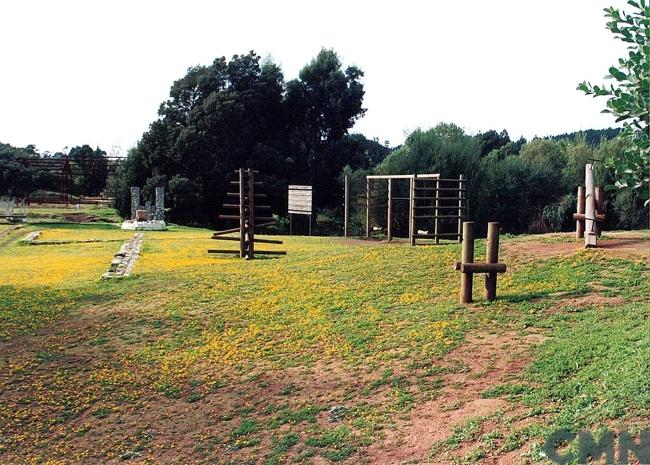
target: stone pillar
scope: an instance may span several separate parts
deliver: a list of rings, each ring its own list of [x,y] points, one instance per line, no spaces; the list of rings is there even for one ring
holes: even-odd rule
[[[165,191],[164,187],[160,186],[155,188],[155,220],[164,221],[164,210],[165,206],[164,205]]]
[[[140,206],[140,188],[138,187],[131,187],[131,219],[134,220],[136,216],[136,210],[138,210]]]

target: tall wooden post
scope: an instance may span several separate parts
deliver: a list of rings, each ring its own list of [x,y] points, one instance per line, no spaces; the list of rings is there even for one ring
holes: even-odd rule
[[[435,243],[438,244],[439,242],[439,222],[440,190],[440,181],[436,179],[435,208],[434,231],[435,239]]]
[[[604,207],[605,191],[603,187],[595,187],[595,209],[597,214],[605,215]],[[595,225],[597,237],[600,237],[602,233],[603,223],[602,221],[596,221]]]
[[[489,222],[488,225],[486,259],[486,263],[498,263],[499,237],[499,222]],[[490,272],[486,274],[484,295],[487,300],[492,300],[496,299],[497,281],[497,272]]]
[[[593,168],[593,164],[586,164],[585,171],[585,235],[585,248],[597,247],[597,238],[595,226],[596,205],[595,198],[595,192]]]
[[[249,168],[248,171],[248,195],[249,199],[248,204],[248,259],[254,259],[254,226],[255,228],[254,219],[254,175],[253,170]]]
[[[392,228],[393,224],[393,208],[392,193],[393,181],[390,177],[388,180],[387,209],[387,240],[392,242],[393,232]]]
[[[463,200],[464,198],[463,189],[465,186],[464,177],[461,173],[459,176],[459,180],[458,187],[459,185],[458,198],[459,196],[458,205],[459,209],[458,210],[458,241],[460,244],[463,240],[463,221],[464,217],[463,208]]]
[[[370,238],[370,214],[371,198],[371,194],[370,190],[371,184],[370,179],[366,178],[366,238]]]
[[[463,229],[462,256],[462,264],[468,263],[473,263],[474,255],[474,222],[463,222]],[[473,273],[465,272],[461,274],[461,280],[460,303],[472,303]]]
[[[344,183],[344,237],[349,237],[349,180],[349,176],[345,174]]]
[[[409,179],[409,235],[410,245],[415,246],[415,202],[414,197],[415,187],[415,179],[416,175],[412,175],[414,176]]]
[[[238,173],[239,177],[239,214],[240,226],[239,230],[240,234],[240,258],[244,258],[246,253],[245,246],[246,231],[245,208],[245,193],[244,174],[244,170],[240,168]]]
[[[585,210],[585,187],[579,185],[577,195],[577,214],[583,214],[584,216]],[[576,220],[576,239],[580,239],[584,237],[584,220]]]

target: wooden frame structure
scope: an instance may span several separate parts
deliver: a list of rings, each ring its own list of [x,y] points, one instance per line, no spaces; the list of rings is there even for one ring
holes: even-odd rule
[[[463,222],[463,231],[464,239],[462,247],[462,256],[460,262],[456,262],[455,269],[461,272],[460,303],[464,304],[473,302],[472,294],[473,288],[473,275],[476,273],[485,273],[485,286],[484,295],[487,300],[495,300],[497,287],[497,274],[506,272],[506,263],[498,263],[499,237],[499,222],[488,222],[488,232],[485,263],[474,263],[474,222]]]
[[[579,186],[577,193],[577,212],[572,216],[576,223],[576,239],[585,239],[585,248],[597,247],[597,239],[602,235],[603,224],[605,220],[605,210],[604,206],[605,194],[604,188],[600,187],[595,187],[594,181],[593,164],[587,164],[585,168],[585,186]]]
[[[239,221],[239,227],[215,232],[211,238],[216,240],[239,241],[239,250],[209,249],[207,253],[232,254],[238,254],[242,258],[249,260],[254,258],[255,254],[268,255],[286,255],[286,251],[264,251],[255,249],[255,242],[273,244],[283,244],[281,240],[261,239],[255,239],[255,229],[275,224],[275,219],[268,213],[264,216],[258,216],[256,210],[270,211],[271,207],[267,205],[255,205],[255,198],[266,198],[266,194],[255,192],[255,187],[263,184],[254,180],[257,171],[250,169],[240,169],[234,172],[238,175],[236,180],[231,181],[232,185],[238,185],[238,192],[230,192],[225,195],[229,197],[234,197],[238,199],[238,204],[224,203],[224,208],[237,209],[239,214],[231,214],[219,215],[219,219]],[[239,237],[225,236],[239,231]]]
[[[439,174],[409,174],[407,175],[371,175],[366,177],[366,237],[370,237],[373,229],[370,224],[370,213],[372,206],[373,183],[382,182],[387,182],[387,194],[386,203],[387,209],[386,230],[387,240],[392,242],[393,236],[394,202],[400,200],[409,202],[409,212],[408,216],[409,230],[408,236],[411,245],[416,245],[417,239],[434,239],[437,245],[441,239],[452,239],[462,243],[463,233],[462,224],[466,216],[467,207],[466,202],[466,182],[464,176],[460,175],[458,179],[446,178],[441,178]],[[409,197],[394,197],[394,184],[401,181],[408,181]],[[345,194],[345,235],[348,235],[349,207],[349,191],[346,177]],[[425,230],[418,230],[418,220],[433,220],[433,231]],[[443,232],[442,221],[457,221],[456,232]]]

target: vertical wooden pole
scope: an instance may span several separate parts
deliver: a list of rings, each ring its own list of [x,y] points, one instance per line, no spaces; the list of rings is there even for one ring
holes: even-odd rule
[[[344,237],[349,237],[349,180],[349,176],[345,174],[344,183]]]
[[[464,201],[464,195],[462,190],[465,186],[464,179],[464,175],[459,175],[459,180],[458,187],[459,185],[458,198],[458,217],[459,215],[458,222],[458,241],[460,244],[463,240],[463,232],[464,230],[463,225],[464,215],[463,211]]]
[[[366,178],[366,238],[370,238],[370,215],[371,197],[371,193],[370,191],[371,187],[371,183],[369,178]]]
[[[463,222],[463,235],[462,250],[461,263],[473,263],[474,255],[474,222]],[[464,304],[472,302],[473,273],[461,273],[461,281],[460,302]]]
[[[245,208],[245,193],[244,174],[244,170],[240,168],[238,173],[239,177],[239,186],[240,228],[240,258],[245,258],[245,245],[246,231]]]
[[[595,219],[596,206],[595,199],[595,191],[593,171],[593,164],[586,164],[585,171],[585,248],[597,247],[597,239],[594,219]]]
[[[393,233],[392,235],[393,217],[393,207],[392,194],[393,180],[389,178],[388,180],[387,211],[387,237],[388,241],[392,241]]]
[[[417,175],[414,174],[409,180],[409,235],[410,245],[414,246],[415,244],[415,207],[415,201],[414,197],[415,187],[415,179]]]
[[[488,225],[486,259],[486,263],[498,263],[499,239],[499,222],[489,222]],[[497,281],[497,272],[491,272],[486,274],[484,295],[487,300],[492,300],[496,299]]]
[[[577,213],[584,215],[585,211],[585,187],[579,185],[577,195]],[[582,239],[584,236],[584,220],[576,220],[576,239]]]
[[[435,203],[435,212],[434,227],[435,243],[438,244],[439,242],[439,219],[440,193],[439,188],[440,190],[440,181],[436,180]]]
[[[254,256],[254,233],[255,221],[254,214],[255,216],[254,207],[254,174],[253,170],[249,168],[248,171],[248,193],[249,197],[248,208],[248,258],[253,260]]]
[[[604,207],[605,192],[603,187],[595,187],[595,209],[597,214],[605,214]],[[602,233],[603,223],[599,221],[595,221],[595,225],[597,237],[600,237]]]

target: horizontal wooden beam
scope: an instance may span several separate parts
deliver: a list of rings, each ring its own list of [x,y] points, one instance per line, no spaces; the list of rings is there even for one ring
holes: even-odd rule
[[[239,181],[230,181],[230,184],[233,185],[239,185]],[[253,185],[260,186],[264,184],[261,182],[255,181]],[[248,184],[246,181],[245,184]]]
[[[288,253],[285,251],[271,251],[255,250],[254,252],[257,256],[257,254],[270,255],[285,255]]]
[[[415,238],[430,239],[434,239],[440,237],[459,237],[463,235],[455,232],[454,233],[450,233],[426,234],[414,234]]]
[[[448,188],[428,187],[417,187],[413,188],[416,190],[437,191],[465,191],[468,189],[464,188]]]
[[[465,206],[456,206],[458,205],[453,206],[449,205],[445,206],[441,205],[435,206],[436,205],[430,206],[424,206],[418,205],[420,206],[415,206],[412,208],[417,209],[430,209],[440,210],[444,209],[459,210],[463,210],[468,208]],[[414,200],[419,200],[419,198],[414,198]]]
[[[237,228],[233,228],[225,230],[213,232],[213,237],[238,232],[240,231],[240,228],[238,226]]]
[[[279,244],[283,244],[283,241],[279,240],[265,239],[260,239],[256,237],[254,239],[255,244],[256,243],[260,242],[258,243]],[[217,240],[238,241],[241,239],[238,237],[217,236],[213,236],[212,239]]]
[[[237,192],[233,193],[234,192],[229,192],[225,194],[227,195],[225,196],[232,197],[238,197],[241,195]],[[259,198],[266,198],[267,196],[266,194],[260,193],[256,193],[255,192],[254,197]]]
[[[240,208],[240,205],[238,204],[223,204],[223,207],[226,208]],[[271,206],[265,205],[255,205],[255,208],[258,209],[271,209]]]
[[[465,263],[455,262],[455,269],[464,273],[502,273],[506,272],[506,263]]]
[[[413,218],[416,219],[455,219],[464,218],[463,216],[459,215],[414,215]]]
[[[586,216],[587,215],[578,213],[574,213],[573,215],[573,219],[577,221],[585,221]],[[596,217],[594,221],[601,222],[605,221],[605,214],[600,213],[596,213]]]

